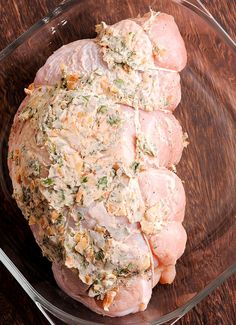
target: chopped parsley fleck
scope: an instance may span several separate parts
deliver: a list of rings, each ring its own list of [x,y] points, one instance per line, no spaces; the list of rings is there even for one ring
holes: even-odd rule
[[[29,167],[32,171],[31,175],[37,176],[38,174],[39,176],[40,170],[40,166],[38,161],[36,160],[30,160],[28,164]]]
[[[116,269],[117,276],[120,277],[125,277],[129,275],[130,273],[134,273],[135,268],[133,264],[131,263],[130,263],[125,267],[121,267]]]
[[[135,161],[131,164],[131,168],[135,174],[136,173],[137,173],[138,170],[140,166],[140,163],[136,161]]]
[[[64,75],[61,79],[61,83],[60,86],[62,89],[66,89],[67,87],[67,81]]]
[[[57,149],[55,144],[53,143],[49,143],[49,147],[48,147],[50,155],[50,157],[53,162],[53,163],[57,163],[59,166],[60,167],[64,166],[63,165],[63,158],[61,154],[62,153],[57,152]]]
[[[58,244],[54,245],[54,255],[55,253],[54,257],[55,256],[59,259],[57,260],[61,260],[63,259],[63,255],[64,249],[62,245],[61,244]]]
[[[103,189],[101,190],[105,190],[107,186],[108,182],[107,176],[104,176],[100,178],[97,183],[98,188]]]
[[[97,199],[98,202],[102,202],[104,200],[104,196],[103,195]]]
[[[107,112],[108,111],[108,107],[105,105],[100,105],[97,110],[97,112],[103,114]]]
[[[125,49],[126,48],[126,44],[125,40],[121,39],[121,42],[120,43],[122,48]]]
[[[164,106],[166,107],[170,105],[170,101],[168,97],[164,100]]]
[[[109,115],[107,119],[107,123],[111,125],[111,126],[119,124],[121,122],[121,118],[117,115]]]
[[[95,253],[95,259],[98,260],[103,260],[105,256],[103,251],[101,248],[99,251]]]
[[[60,213],[57,219],[56,218],[56,223],[54,224],[58,225],[62,223],[63,219],[62,213],[61,215]]]
[[[65,200],[65,196],[64,191],[63,189],[60,189],[60,195],[61,201],[64,201]]]
[[[124,80],[119,78],[118,78],[114,80],[115,85],[119,87],[124,85]]]
[[[51,178],[47,178],[42,180],[42,184],[47,187],[53,185],[54,184],[54,180]]]
[[[84,218],[83,214],[80,212],[77,213],[78,221],[82,221]]]
[[[88,102],[89,101],[89,97],[91,96],[82,96],[82,98],[86,101],[84,102]]]
[[[156,156],[156,151],[147,140],[146,137],[143,136],[142,138],[137,140],[137,145],[138,147],[142,152],[154,157]]]
[[[34,108],[33,108],[30,106],[26,106],[22,112],[21,112],[19,116],[21,120],[25,121],[26,120],[31,118],[31,116],[32,118],[35,112]]]
[[[30,188],[26,187],[23,186],[22,189],[22,199],[23,203],[28,204],[29,204],[31,197],[31,193]]]
[[[25,152],[26,148],[24,144],[22,145],[21,146],[21,151],[24,152]]]
[[[88,181],[88,177],[86,176],[82,176],[84,177],[81,177],[80,181],[83,185],[83,183],[87,183]]]

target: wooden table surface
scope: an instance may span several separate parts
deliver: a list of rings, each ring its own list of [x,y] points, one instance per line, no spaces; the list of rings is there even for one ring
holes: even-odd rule
[[[58,0],[0,0],[0,50],[6,46],[38,20],[44,16],[58,4],[62,1]],[[206,298],[196,307],[175,324],[186,324],[197,325],[199,324],[214,325],[222,324],[227,325],[236,324],[236,308],[235,304],[236,300],[236,274],[230,278],[220,287],[215,290],[211,295]],[[48,323],[22,289],[4,267],[0,264],[0,325],[32,324],[37,325],[48,324]],[[236,0],[204,0],[202,1],[233,39],[236,39]]]

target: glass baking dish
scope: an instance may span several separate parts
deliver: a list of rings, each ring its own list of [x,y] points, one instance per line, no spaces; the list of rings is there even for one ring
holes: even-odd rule
[[[169,321],[173,324],[227,278],[236,271],[236,134],[236,102],[235,89],[236,45],[198,1],[169,1],[165,0],[149,1],[124,1],[120,2],[115,0],[107,1],[82,0],[66,2],[58,7],[49,15],[33,26],[24,34],[0,53],[0,91],[1,95],[0,118],[0,240],[0,259],[44,314],[52,325],[62,321],[68,324],[161,324]],[[42,255],[26,222],[11,196],[12,188],[7,167],[7,145],[9,133],[15,112],[24,96],[24,87],[31,83],[37,70],[43,65],[47,57],[62,45],[81,38],[90,38],[95,36],[94,25],[102,20],[111,23],[148,12],[150,4],[153,10],[166,12],[174,16],[186,44],[188,55],[188,65],[182,73],[182,100],[175,114],[189,135],[190,144],[184,152],[181,162],[177,167],[178,174],[184,181],[187,198],[186,216],[184,224],[188,234],[188,240],[185,253],[177,264],[177,277],[172,285],[159,285],[154,289],[152,298],[145,312],[114,319],[97,315],[69,297],[57,287],[51,271],[50,263]]]

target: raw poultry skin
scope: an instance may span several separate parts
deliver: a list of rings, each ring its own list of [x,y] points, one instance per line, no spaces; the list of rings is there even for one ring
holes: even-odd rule
[[[28,221],[34,235],[45,256],[53,262],[52,269],[58,285],[69,295],[97,313],[110,316],[120,316],[145,310],[152,294],[152,289],[158,282],[170,283],[174,280],[176,260],[183,254],[186,242],[186,233],[182,225],[185,207],[185,195],[181,180],[171,170],[179,162],[185,142],[181,126],[172,114],[181,98],[179,71],[186,65],[186,52],[184,44],[173,18],[167,14],[151,12],[140,18],[124,20],[111,26],[102,23],[96,27],[98,35],[96,39],[79,40],[62,47],[52,55],[38,72],[33,84],[26,90],[26,96],[15,117],[9,141],[9,168],[14,190],[14,198]]]

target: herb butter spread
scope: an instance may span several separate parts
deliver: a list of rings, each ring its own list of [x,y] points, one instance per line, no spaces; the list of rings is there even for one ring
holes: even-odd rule
[[[71,269],[87,287],[87,296],[102,301],[103,310],[108,312],[110,307],[127,281],[133,278],[154,283],[154,268],[159,266],[158,273],[168,268],[161,256],[158,262],[158,238],[164,229],[178,220],[182,221],[185,203],[182,185],[176,175],[169,171],[165,167],[174,168],[181,156],[183,148],[186,144],[186,136],[171,112],[178,104],[180,97],[179,75],[178,70],[156,64],[157,48],[152,42],[151,33],[153,24],[157,24],[163,14],[152,12],[145,18],[143,24],[140,19],[122,21],[110,26],[103,23],[96,26],[97,36],[96,40],[85,40],[72,43],[56,51],[39,71],[33,84],[25,90],[27,95],[16,116],[10,140],[9,165],[14,191],[13,195],[27,220],[44,254],[54,263]],[[140,309],[145,310],[147,302],[140,302]]]

